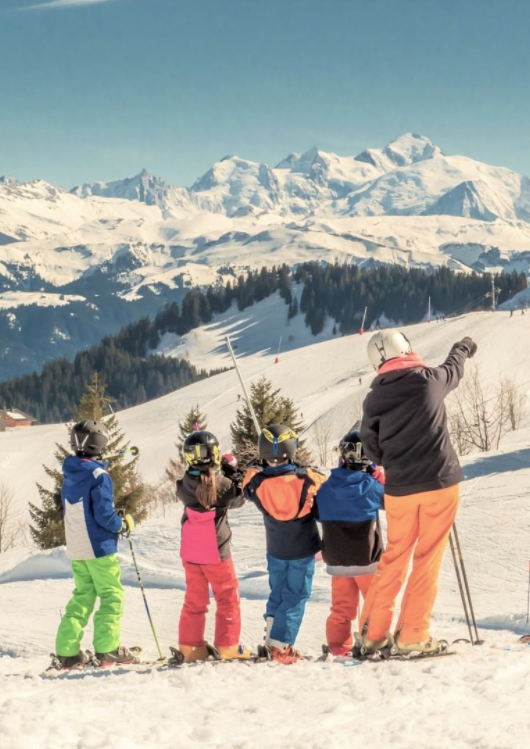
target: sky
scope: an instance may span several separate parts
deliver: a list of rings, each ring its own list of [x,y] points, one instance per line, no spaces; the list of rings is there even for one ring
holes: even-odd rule
[[[312,147],[351,156],[369,147],[381,147],[408,130],[428,136],[448,154],[461,154],[530,175],[530,55],[529,50],[530,2],[519,0],[0,0],[0,174],[26,179],[41,178],[67,189],[86,181],[119,179],[136,174],[142,167],[176,185],[190,185],[216,161],[230,153],[273,166],[292,151],[302,152]]]

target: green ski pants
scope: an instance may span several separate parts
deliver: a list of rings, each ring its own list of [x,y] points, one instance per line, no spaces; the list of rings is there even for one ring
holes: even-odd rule
[[[101,558],[79,561],[72,561],[72,565],[75,587],[72,598],[67,605],[56,636],[56,654],[62,656],[74,656],[79,652],[84,630],[95,606],[96,598],[100,597],[100,606],[94,617],[94,648],[97,653],[106,653],[115,650],[120,644],[121,621],[124,605],[124,592],[120,581],[121,570],[116,553]]]

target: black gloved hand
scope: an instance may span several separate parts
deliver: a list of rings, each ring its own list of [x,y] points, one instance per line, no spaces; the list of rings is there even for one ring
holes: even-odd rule
[[[237,466],[235,467],[224,461],[221,464],[221,471],[225,477],[229,478],[233,478],[237,474],[239,473]]]
[[[464,337],[466,338],[462,339],[461,344],[467,345],[468,349],[468,358],[473,358],[473,357],[476,353],[478,348],[477,344],[469,337]]]
[[[362,468],[363,471],[372,475],[375,469],[373,464],[371,460],[366,457],[363,457],[361,462]]]

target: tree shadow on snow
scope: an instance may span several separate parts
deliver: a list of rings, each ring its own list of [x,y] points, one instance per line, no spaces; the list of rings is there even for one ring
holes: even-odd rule
[[[466,480],[470,480],[494,474],[509,472],[510,473],[524,469],[530,469],[530,448],[516,450],[510,453],[487,455],[464,467],[464,472]]]

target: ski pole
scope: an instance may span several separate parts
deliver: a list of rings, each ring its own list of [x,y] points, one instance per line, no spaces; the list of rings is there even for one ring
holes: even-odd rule
[[[471,640],[473,645],[481,645],[483,642],[479,637],[470,590],[466,571],[458,535],[456,524],[453,522],[453,532],[459,559],[462,576],[467,596],[468,604],[475,635],[475,641]]]
[[[528,563],[528,570],[529,574],[528,579],[528,586],[527,605],[527,609],[526,624],[528,625],[530,617],[530,560]]]
[[[228,349],[233,361],[244,395],[248,405],[249,409],[253,422],[257,437],[260,435],[261,429],[245,385],[240,372],[238,365],[230,340],[229,336],[226,336],[226,341]]]
[[[129,536],[128,540],[139,584],[142,594],[145,607],[151,628],[155,641],[159,655],[161,660],[165,660],[161,650],[155,629],[146,598],[145,591],[143,583],[137,563],[131,539]]]
[[[462,602],[469,633],[470,642],[473,643],[473,638],[470,619],[467,606],[465,595],[460,572],[456,555],[452,532],[449,533],[449,541],[454,564],[458,584]]]

